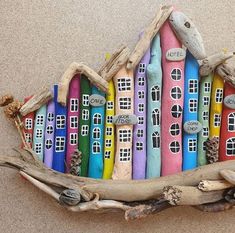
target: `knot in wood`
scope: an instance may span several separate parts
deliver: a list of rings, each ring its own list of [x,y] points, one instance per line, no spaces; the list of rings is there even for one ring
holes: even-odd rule
[[[59,198],[60,204],[65,205],[74,206],[78,204],[81,200],[81,198],[80,194],[76,191],[72,189],[67,189],[62,192],[61,193]]]

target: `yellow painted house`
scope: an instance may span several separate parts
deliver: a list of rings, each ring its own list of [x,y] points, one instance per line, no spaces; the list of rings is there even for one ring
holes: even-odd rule
[[[115,90],[113,80],[109,81],[109,89],[110,95],[107,95],[106,100],[106,116],[105,127],[105,131],[104,142],[105,140],[104,149],[104,164],[103,179],[111,179],[113,171],[115,155],[115,131],[114,133],[115,127],[113,123],[112,124],[113,117],[115,114],[115,102],[114,104],[115,98]]]
[[[223,99],[224,82],[222,78],[217,74],[215,74],[213,80],[212,90],[211,97],[210,117],[210,131],[209,129],[210,134],[209,137],[211,138],[220,136],[221,120],[222,111]]]

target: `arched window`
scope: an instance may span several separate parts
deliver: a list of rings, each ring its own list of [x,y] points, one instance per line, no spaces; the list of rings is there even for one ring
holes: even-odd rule
[[[100,137],[100,128],[97,127],[93,129],[93,139],[99,139]]]
[[[100,143],[96,141],[94,142],[93,143],[93,147],[92,145],[93,153],[100,153],[101,149],[100,147]]]
[[[48,148],[48,150],[52,148],[53,143],[51,139],[47,139],[45,142],[45,146],[47,150]]]
[[[235,131],[235,113],[230,113],[228,116],[228,131]]]
[[[159,109],[154,109],[152,112],[152,119],[153,125],[160,125],[160,113]]]
[[[159,86],[153,86],[151,89],[152,102],[153,101],[159,101],[160,99],[160,90]]]
[[[181,116],[182,112],[182,107],[179,105],[173,105],[173,107],[171,109],[172,116],[175,118],[179,118]]]
[[[180,134],[180,128],[179,124],[175,123],[177,124],[172,124],[170,128],[170,132],[172,136],[176,136]]]
[[[173,87],[171,90],[171,97],[174,99],[180,99],[182,96],[182,92],[180,87]]]
[[[158,132],[154,132],[152,135],[152,144],[153,148],[160,148],[160,134]]]
[[[229,138],[226,142],[226,155],[229,156],[235,156],[235,138],[233,137],[234,138]]]
[[[46,129],[47,134],[52,134],[53,132],[53,126],[52,125],[48,125]]]
[[[101,114],[97,113],[95,115],[94,113],[93,119],[93,123],[96,125],[101,124]]]
[[[174,141],[170,143],[170,149],[172,153],[178,153],[180,150],[180,145],[178,141]]]
[[[173,69],[171,73],[171,78],[174,80],[178,80],[176,81],[180,80],[182,75],[180,74],[182,73],[181,70],[182,69],[176,68],[174,69]]]

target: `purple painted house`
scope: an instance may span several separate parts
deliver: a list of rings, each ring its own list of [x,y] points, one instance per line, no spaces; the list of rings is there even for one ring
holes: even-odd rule
[[[133,141],[133,179],[145,179],[146,169],[146,127],[147,99],[147,66],[150,60],[150,49],[148,49],[146,53],[141,60],[136,70],[135,81],[135,89],[134,108],[135,112],[134,112],[138,119],[138,123],[134,126]]]

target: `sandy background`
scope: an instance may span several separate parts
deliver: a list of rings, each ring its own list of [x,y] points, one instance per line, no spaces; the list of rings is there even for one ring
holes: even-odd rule
[[[116,1],[94,0],[67,0],[63,1],[35,0],[0,0],[0,94],[7,93],[12,93],[20,99],[33,93],[44,86],[48,86],[58,81],[69,64],[74,61],[83,61],[97,70],[102,63],[106,52],[111,52],[122,43],[127,44],[130,48],[134,47],[138,34],[154,15],[158,5],[163,2],[173,3],[187,14],[193,18],[204,38],[208,54],[215,52],[225,47],[231,50],[235,50],[235,6],[234,1],[222,0],[165,1],[151,0],[120,0]],[[106,214],[76,214],[68,212],[57,205],[54,201],[22,179],[14,171],[4,168],[0,168],[0,232],[33,232],[67,233],[74,232],[88,233],[99,232],[190,232],[234,232],[234,224],[235,210],[217,214],[205,214],[191,208],[179,208],[171,209],[143,220],[126,223],[122,213]],[[18,145],[19,141],[15,130],[0,113],[0,145],[1,153],[12,153],[10,149]]]

